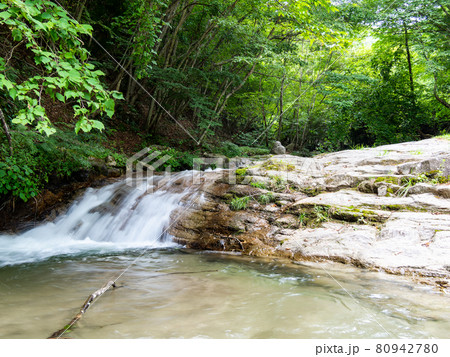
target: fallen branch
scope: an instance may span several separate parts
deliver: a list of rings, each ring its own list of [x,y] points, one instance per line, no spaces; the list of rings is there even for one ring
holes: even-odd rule
[[[103,295],[107,291],[111,288],[116,288],[115,281],[111,280],[101,288],[99,289],[89,296],[80,309],[77,315],[66,325],[61,329],[55,332],[47,338],[52,339],[57,339],[62,337],[65,333],[69,332],[72,327],[82,318],[84,314],[96,299]],[[195,271],[177,272],[173,272],[161,274],[149,277],[150,278],[155,278],[163,276],[171,275],[184,274],[191,274],[211,272],[216,272],[219,270],[204,270],[202,271]]]
[[[49,337],[50,339],[55,338],[59,338],[65,333],[70,330],[71,327],[81,319],[84,314],[91,305],[95,299],[99,297],[112,287],[116,287],[115,283],[114,281],[110,281],[100,289],[91,294],[82,306],[79,312],[70,322],[70,323],[65,326],[61,329],[55,332]]]

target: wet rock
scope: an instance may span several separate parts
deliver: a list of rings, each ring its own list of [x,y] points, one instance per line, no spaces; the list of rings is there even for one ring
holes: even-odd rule
[[[107,167],[106,175],[109,177],[120,177],[122,174],[122,170],[118,168],[113,167],[109,167],[108,169]]]
[[[89,158],[89,162],[91,165],[93,170],[98,173],[106,176],[108,173],[108,168],[104,160],[97,158]]]
[[[436,195],[446,199],[450,199],[450,185],[448,184],[444,185],[441,185],[435,188],[434,193]]]

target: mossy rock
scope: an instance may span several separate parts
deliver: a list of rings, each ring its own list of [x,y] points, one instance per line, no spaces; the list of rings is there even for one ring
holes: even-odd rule
[[[298,189],[303,193],[310,197],[314,197],[322,193],[322,192],[319,188],[313,187],[308,187],[304,188],[302,188]]]
[[[286,163],[282,161],[278,161],[270,159],[262,163],[261,168],[262,168],[269,171],[293,171],[295,170],[295,166],[291,164]]]
[[[228,194],[223,195],[222,199],[229,204],[234,197],[234,195],[230,193],[226,193]]]
[[[365,210],[354,208],[353,207],[348,209],[339,207],[334,207],[329,210],[330,217],[336,220],[343,221],[351,223],[366,224],[370,222],[373,223],[382,223],[386,221],[386,217],[384,217],[371,210]]]
[[[245,168],[239,168],[241,169],[236,169],[236,175],[239,176],[245,176],[247,174],[247,170],[249,169]]]
[[[379,177],[375,179],[375,183],[384,182],[384,183],[388,183],[396,185],[399,185],[400,181],[398,177],[388,176],[386,177]]]
[[[427,212],[428,210],[424,208],[417,208],[405,205],[393,204],[389,204],[391,205],[382,205],[381,208],[382,210],[395,211],[401,211],[420,212]]]

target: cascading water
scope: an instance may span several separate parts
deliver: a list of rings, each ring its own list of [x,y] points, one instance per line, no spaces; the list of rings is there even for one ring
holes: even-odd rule
[[[175,245],[164,231],[168,226],[171,212],[180,205],[181,198],[194,192],[188,181],[192,178],[192,170],[172,175],[169,180],[164,176],[155,176],[148,181],[144,179],[136,180],[126,179],[99,189],[88,189],[80,200],[74,203],[65,215],[53,222],[49,222],[16,236],[0,235],[0,266],[40,261],[56,255],[68,254],[72,255],[87,252],[107,252],[139,247],[156,248],[167,247]]]
[[[121,288],[106,292],[99,302],[91,307],[79,326],[66,335],[73,338],[185,338],[202,337],[225,338],[328,338],[447,337],[450,326],[450,310],[447,297],[433,293],[426,287],[411,289],[411,285],[400,278],[344,266],[326,265],[326,274],[322,265],[318,268],[228,255],[193,253],[175,245],[165,231],[173,218],[175,209],[199,203],[202,198],[192,183],[192,171],[172,175],[169,179],[159,176],[149,180],[120,181],[100,189],[90,189],[62,216],[54,222],[49,222],[16,236],[0,235],[0,338],[45,338],[71,320],[87,296],[129,268],[119,281]],[[145,192],[149,183],[154,192]]]

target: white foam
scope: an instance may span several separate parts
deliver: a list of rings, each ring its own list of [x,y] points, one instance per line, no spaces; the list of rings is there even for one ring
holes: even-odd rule
[[[74,255],[88,252],[101,253],[141,247],[152,248],[175,246],[170,237],[164,231],[169,226],[171,212],[177,208],[181,198],[189,191],[190,187],[176,193],[170,192],[170,183],[165,187],[165,191],[157,191],[153,193],[147,193],[135,187],[130,187],[124,180],[104,187],[100,189],[88,189],[80,200],[73,204],[66,214],[55,221],[46,223],[19,235],[0,235],[0,266],[11,265],[44,260],[53,256],[68,254]],[[184,174],[176,174],[172,182]]]

